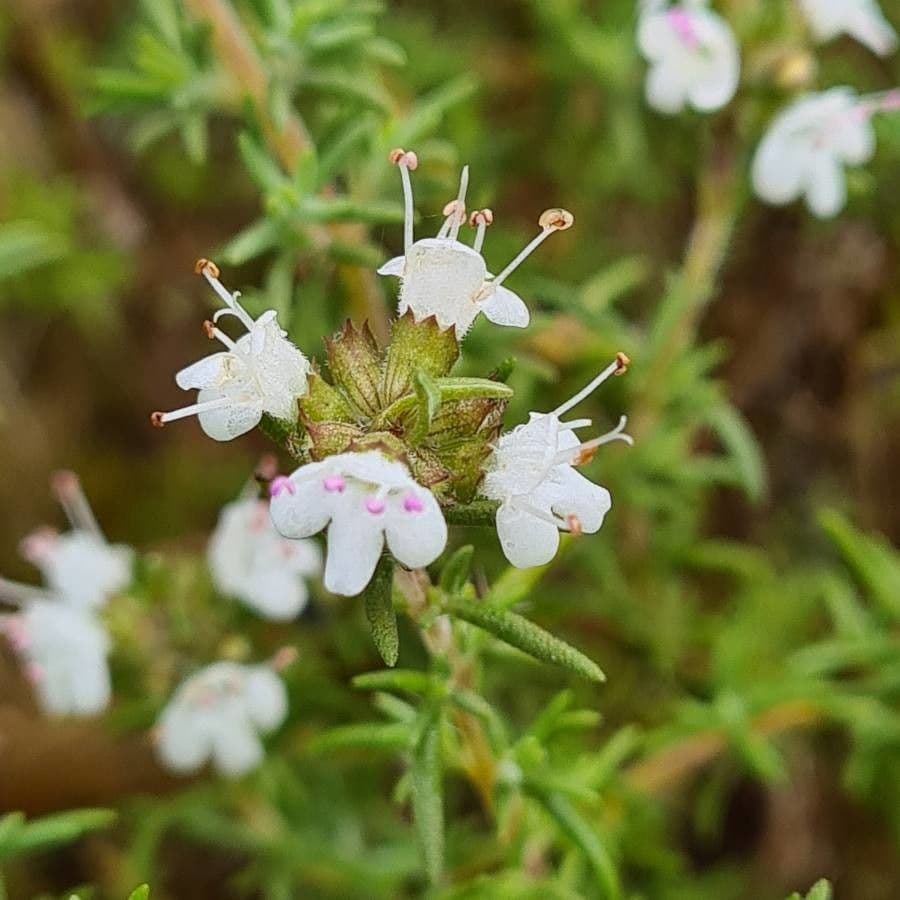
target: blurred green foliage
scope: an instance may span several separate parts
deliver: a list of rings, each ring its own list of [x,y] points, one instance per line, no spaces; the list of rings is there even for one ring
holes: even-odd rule
[[[800,210],[765,211],[749,195],[746,164],[767,120],[797,90],[846,82],[873,91],[900,81],[900,67],[845,41],[814,49],[790,2],[721,2],[744,47],[744,79],[738,98],[718,115],[663,118],[644,107],[633,2],[576,0],[449,4],[334,0],[150,0],[115,10],[90,2],[76,39],[61,38],[75,23],[21,0],[0,12],[6,85],[0,113],[14,139],[0,177],[0,309],[8,342],[0,359],[0,415],[6,468],[75,458],[98,488],[101,518],[115,538],[148,541],[135,590],[110,608],[117,702],[101,728],[127,773],[150,764],[122,746],[151,727],[174,684],[197,665],[219,657],[258,658],[287,642],[302,652],[288,676],[292,713],[261,770],[237,783],[121,780],[118,824],[55,856],[46,849],[109,823],[88,810],[26,823],[12,815],[0,822],[0,856],[10,897],[50,895],[93,881],[93,896],[119,898],[146,879],[155,897],[376,898],[646,898],[650,900],[776,900],[825,873],[842,899],[887,900],[900,892],[900,555],[876,533],[900,534],[891,468],[898,441],[897,276],[900,241],[900,118],[882,119],[875,163],[852,174],[850,212],[834,224],[811,223]],[[261,443],[213,449],[186,430],[163,441],[137,428],[198,344],[199,290],[180,273],[203,254],[232,269],[252,311],[270,307],[310,355],[347,315],[383,326],[393,304],[372,269],[400,246],[399,184],[385,156],[396,145],[417,149],[417,230],[434,231],[462,159],[472,164],[472,203],[495,209],[485,258],[509,259],[545,206],[569,206],[578,222],[515,277],[534,314],[524,335],[479,322],[465,341],[461,374],[480,375],[515,357],[508,425],[560,402],[622,349],[635,363],[585,414],[606,421],[628,411],[637,446],[606,448],[586,470],[611,489],[616,507],[600,535],[568,541],[554,565],[526,572],[506,568],[489,529],[462,529],[430,585],[399,592],[399,668],[381,670],[360,604],[320,596],[300,622],[276,627],[213,593],[199,548],[218,504],[236,493]],[[534,661],[559,655],[550,635],[584,651],[569,668],[590,675],[596,659],[609,680],[600,686]],[[24,477],[2,495],[18,534],[32,526],[34,484]],[[2,788],[27,809],[41,767],[21,765]],[[95,802],[85,772],[74,770],[66,807]],[[39,862],[17,860],[5,846],[40,850]],[[819,881],[805,900],[828,900],[832,889]],[[71,374],[104,359],[88,383]],[[93,390],[87,411],[70,399]],[[806,83],[788,76],[809,62]]]

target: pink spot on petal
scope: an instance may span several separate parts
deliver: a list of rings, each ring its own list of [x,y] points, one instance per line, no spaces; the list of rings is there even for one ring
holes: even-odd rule
[[[295,494],[296,488],[288,476],[278,476],[271,481],[269,488],[269,495],[274,498],[280,495],[283,491],[287,491],[291,495]]]
[[[324,478],[323,485],[326,491],[341,493],[346,489],[346,481],[341,475],[334,475]]]
[[[374,515],[381,515],[385,510],[386,506],[385,502],[377,497],[369,497],[364,505],[368,512]]]
[[[411,513],[418,513],[424,511],[424,504],[420,497],[413,493],[409,493],[404,497],[403,504],[404,510]]]
[[[666,14],[669,21],[673,29],[685,45],[692,50],[699,48],[700,42],[690,15],[686,10],[679,8],[672,8]]]

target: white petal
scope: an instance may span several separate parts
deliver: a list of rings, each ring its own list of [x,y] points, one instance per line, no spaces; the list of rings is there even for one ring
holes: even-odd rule
[[[526,568],[546,564],[555,557],[559,544],[559,532],[556,526],[533,515],[519,511],[511,504],[501,504],[496,515],[496,525],[504,554],[512,565],[521,568]]]
[[[322,554],[320,547],[314,540],[297,540],[289,542],[289,554],[286,559],[286,566],[295,573],[307,577],[314,577],[320,575],[323,567]]]
[[[433,562],[445,549],[447,538],[447,528],[440,506],[431,492],[423,488],[418,488],[392,498],[385,514],[385,534],[388,547],[398,561],[411,568],[420,568]],[[419,511],[406,509],[404,505],[406,498],[412,496],[424,507]]]
[[[863,119],[858,121],[850,121],[837,131],[833,138],[832,145],[842,161],[848,165],[860,165],[869,161],[874,154],[876,147],[875,131],[869,119]]]
[[[535,501],[540,508],[547,503],[554,513],[564,519],[570,515],[576,516],[584,533],[594,533],[600,530],[606,514],[611,507],[611,498],[609,492],[603,487],[592,482],[571,466],[566,465],[555,468],[550,479],[536,492]]]
[[[665,14],[647,14],[640,17],[638,28],[638,41],[639,49],[646,59],[654,61],[667,57],[676,45],[678,40]]]
[[[237,717],[229,717],[228,723],[217,730],[213,737],[212,755],[214,763],[219,772],[228,777],[240,776],[258,767],[264,756],[263,746],[255,731],[247,721]]]
[[[231,377],[237,361],[230,352],[220,352],[205,357],[193,364],[186,367],[177,373],[175,377],[176,384],[183,389],[201,389],[214,387]]]
[[[797,198],[802,192],[805,168],[809,163],[809,155],[800,147],[773,134],[764,138],[755,155],[752,166],[752,181],[755,192],[763,201],[777,205],[787,204]]]
[[[847,33],[879,55],[884,56],[890,54],[897,48],[898,37],[896,32],[873,0],[864,7],[855,10],[849,13],[846,29]]]
[[[480,304],[481,310],[489,321],[499,325],[524,328],[529,324],[530,316],[528,308],[518,295],[501,285],[493,289],[486,300]]]
[[[267,570],[256,572],[244,579],[239,590],[234,593],[264,616],[274,621],[288,621],[296,618],[308,603],[308,589],[300,576],[291,570],[270,568]]]
[[[416,485],[405,465],[395,460],[390,459],[377,450],[357,453],[353,452],[330,457],[328,461],[329,467],[339,471],[350,478],[394,488],[399,488]]]
[[[687,94],[687,86],[684,82],[671,68],[664,65],[654,65],[647,72],[645,83],[645,94],[648,104],[657,111],[667,114],[673,114],[679,112],[685,105]]]
[[[806,197],[809,208],[819,218],[831,218],[841,211],[846,201],[846,182],[842,167],[830,154],[820,153],[813,159],[808,176]]]
[[[405,262],[405,256],[400,255],[391,259],[381,266],[377,271],[378,274],[395,276],[399,277],[403,275]]]
[[[245,685],[245,696],[248,714],[255,725],[264,732],[269,732],[279,727],[286,718],[288,710],[288,702],[287,693],[282,679],[267,666],[255,666],[248,669]]]
[[[374,515],[365,509],[366,494],[349,485],[335,513],[328,530],[326,563],[324,577],[324,586],[333,593],[346,596],[353,596],[361,592],[369,582],[373,574],[384,545],[383,527],[385,514],[380,516]]]
[[[321,531],[328,523],[331,517],[334,501],[334,495],[325,490],[323,483],[327,470],[320,464],[311,464],[317,467],[314,472],[310,472],[311,466],[302,467],[290,477],[293,492],[287,486],[273,497],[270,504],[270,513],[274,526],[284,537],[293,539],[306,538]]]
[[[186,773],[195,772],[203,766],[211,751],[211,743],[208,736],[195,719],[190,709],[175,701],[165,709],[158,724],[156,750],[163,764],[173,771]]]
[[[211,438],[218,441],[229,441],[250,431],[257,425],[262,417],[262,409],[257,402],[236,402],[224,407],[198,414],[199,423],[204,432]],[[224,396],[220,391],[212,389],[199,390],[197,403],[204,403]]]

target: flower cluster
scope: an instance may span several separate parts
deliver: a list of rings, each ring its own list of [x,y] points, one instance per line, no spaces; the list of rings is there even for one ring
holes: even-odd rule
[[[98,613],[111,597],[129,587],[134,551],[122,545],[110,545],[104,538],[75,474],[61,471],[53,479],[53,489],[69,520],[72,529],[64,535],[45,527],[23,539],[21,549],[23,556],[40,570],[46,586],[42,589],[0,578],[0,602],[17,607],[19,611],[2,615],[0,626],[22,663],[42,710],[52,715],[94,715],[106,709],[110,698],[110,681],[107,658],[111,644]]]
[[[812,214],[824,218],[835,216],[845,205],[847,194],[844,167],[867,163],[875,152],[875,133],[870,120],[878,113],[900,110],[900,90],[859,97],[851,87],[836,87],[799,97],[774,117],[753,158],[752,183],[758,198],[779,206],[803,198]],[[737,92],[741,69],[739,47],[730,26],[702,0],[671,3],[666,0],[646,0],[639,18],[638,44],[649,65],[645,85],[646,100],[653,108],[668,114],[677,113],[689,105],[699,112],[712,112],[725,106]],[[886,55],[897,49],[898,35],[884,16],[876,0],[798,0],[815,40],[825,42],[841,35],[851,36],[879,55]]]

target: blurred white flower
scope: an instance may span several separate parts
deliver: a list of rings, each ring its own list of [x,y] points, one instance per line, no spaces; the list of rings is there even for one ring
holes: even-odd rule
[[[446,545],[447,527],[441,510],[432,493],[415,481],[404,464],[390,459],[379,451],[344,453],[300,467],[289,477],[276,478],[271,485],[271,515],[276,528],[287,538],[307,538],[328,526],[324,585],[332,593],[350,596],[360,593],[371,579],[385,544],[399,562],[411,568],[426,566],[438,557]]]
[[[895,108],[900,93],[893,92],[870,98],[859,98],[850,87],[836,87],[826,91],[801,97],[777,115],[758,147],[752,164],[752,179],[755,193],[766,202],[783,206],[803,196],[811,212],[822,218],[836,215],[846,203],[846,183],[844,167],[863,164],[873,156],[875,149],[875,133],[870,120],[874,112]]]
[[[288,713],[287,694],[281,678],[270,666],[220,662],[205,667],[182,683],[160,716],[155,733],[157,752],[161,761],[167,768],[180,773],[196,772],[210,759],[221,774],[234,777],[250,772],[262,762],[264,751],[259,735],[273,731],[281,725]]]
[[[91,716],[101,712],[109,705],[111,690],[107,660],[109,641],[105,630],[90,611],[67,606],[52,599],[42,599],[36,595],[30,598],[22,611],[0,617],[0,627],[21,661],[25,675],[31,683],[40,708],[49,715]],[[7,601],[8,595],[0,583],[0,597]]]
[[[222,594],[233,596],[269,619],[288,620],[296,617],[308,603],[308,590],[305,579],[319,575],[322,568],[321,551],[313,540],[288,540],[280,535],[272,523],[268,502],[252,497],[246,497],[229,504],[223,508],[208,548],[208,561],[215,585]]]
[[[124,545],[110,545],[104,538],[75,474],[71,472],[58,472],[53,479],[53,489],[70,522],[72,530],[62,535],[50,528],[39,529],[24,539],[19,546],[23,556],[40,570],[49,594],[62,603],[81,608],[95,608],[103,605],[109,597],[125,589],[131,581],[134,550]]]
[[[498,533],[505,556],[515,566],[524,568],[546,564],[558,551],[560,530],[576,533],[593,533],[599,530],[611,505],[609,492],[581,475],[574,467],[591,458],[596,447],[615,440],[632,443],[631,437],[623,432],[627,420],[623,416],[617,427],[608,433],[583,443],[575,435],[575,430],[591,425],[590,418],[563,422],[560,417],[573,408],[611,376],[624,373],[629,359],[618,353],[616,360],[575,396],[550,413],[531,413],[529,422],[501,436],[488,466],[482,490],[485,496],[500,503],[496,518]]]
[[[801,7],[809,22],[815,38],[822,43],[844,34],[849,35],[879,55],[886,55],[897,49],[898,39],[897,33],[881,11],[877,0],[799,0]]]
[[[254,321],[238,302],[238,294],[229,293],[218,279],[219,269],[209,260],[199,260],[196,270],[205,277],[225,305],[206,325],[207,336],[220,341],[227,350],[206,357],[176,374],[176,383],[184,390],[198,389],[197,403],[175,411],[152,413],[151,422],[158,427],[179,419],[196,415],[203,431],[214,440],[228,441],[248,432],[258,424],[264,413],[280,419],[295,421],[297,413],[296,401],[306,393],[310,365],[303,353],[287,339],[286,334],[278,325],[275,310],[269,310]],[[229,315],[238,319],[248,333],[234,341],[215,326],[220,318]]]
[[[390,260],[379,269],[379,274],[398,276],[401,280],[399,314],[411,310],[416,320],[420,321],[433,315],[442,328],[454,327],[459,338],[465,334],[480,312],[495,324],[519,327],[527,327],[530,317],[528,308],[517,294],[502,285],[505,280],[550,234],[571,227],[575,218],[565,210],[555,209],[544,212],[539,219],[540,232],[497,276],[490,274],[481,252],[486,229],[494,220],[490,209],[476,210],[468,218],[469,224],[477,230],[471,248],[458,240],[459,228],[467,219],[465,200],[468,182],[468,167],[463,167],[458,196],[444,207],[445,220],[435,238],[413,239],[414,208],[410,172],[418,166],[417,154],[397,149],[390,156],[401,172],[405,205],[404,254]]]
[[[733,32],[725,20],[698,0],[689,1],[667,7],[664,2],[651,2],[645,6],[638,23],[638,42],[641,53],[650,64],[645,83],[645,95],[650,106],[663,113],[675,114],[689,105],[701,112],[711,112],[726,106],[737,90],[740,74],[740,54]]]

